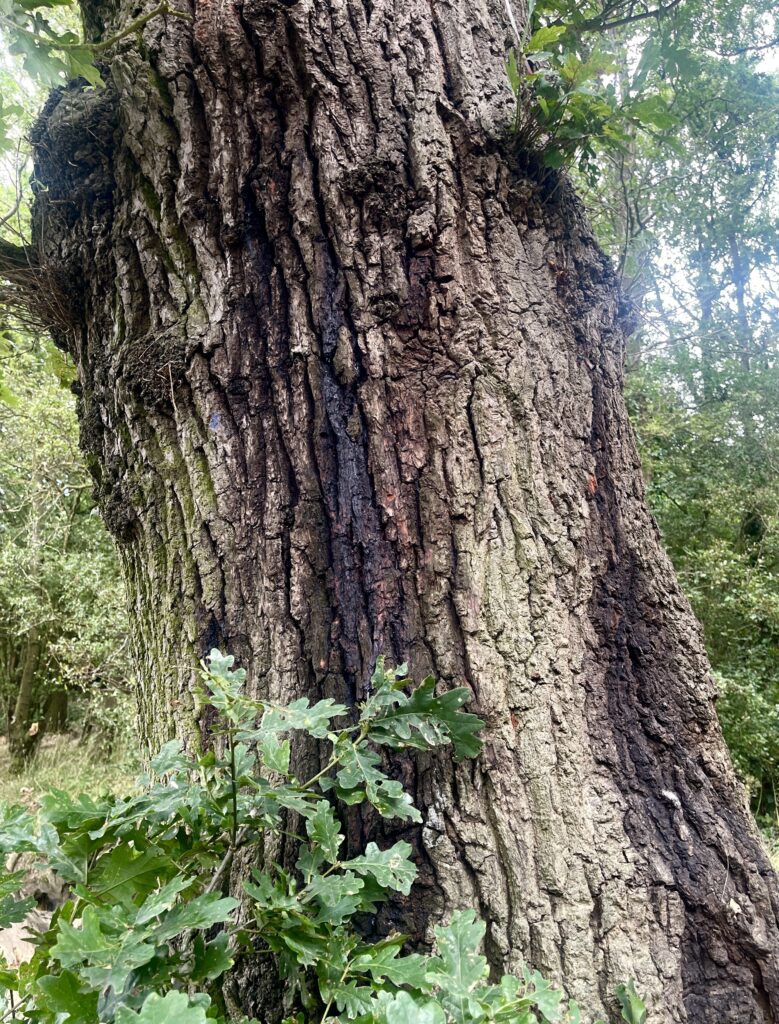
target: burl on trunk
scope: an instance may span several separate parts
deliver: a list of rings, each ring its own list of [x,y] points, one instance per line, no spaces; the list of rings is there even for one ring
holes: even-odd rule
[[[720,735],[701,637],[649,515],[622,395],[623,337],[618,289],[564,177],[541,182],[510,144],[513,101],[504,61],[525,13],[499,0],[196,0],[192,18],[156,17],[112,57],[105,90],[64,89],[52,94],[36,130],[36,245],[57,293],[57,338],[77,359],[83,436],[107,522],[119,541],[127,578],[140,675],[145,739],[206,733],[190,690],[196,662],[212,645],[227,648],[248,669],[251,689],[285,699],[306,693],[359,701],[378,653],[410,661],[413,673],[472,688],[487,743],[480,761],[455,768],[446,758],[397,762],[426,817],[413,839],[423,878],[405,914],[420,937],[451,908],[473,904],[488,921],[488,955],[497,967],[515,967],[523,958],[563,979],[572,997],[614,1019],[612,984],[634,976],[657,1021],[765,1024],[779,1016],[778,892]],[[111,32],[138,13],[129,1],[85,10],[92,33]]]

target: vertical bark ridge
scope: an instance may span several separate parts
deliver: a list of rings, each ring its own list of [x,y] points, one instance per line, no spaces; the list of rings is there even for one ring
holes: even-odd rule
[[[516,967],[524,956],[558,976],[588,1009],[614,1014],[610,987],[632,975],[664,1021],[768,1022],[778,1005],[775,888],[717,729],[703,649],[646,507],[621,393],[622,340],[617,287],[564,182],[547,188],[520,175],[502,140],[513,110],[502,62],[514,34],[499,0],[296,0],[196,0],[193,27],[176,18],[147,24],[142,47],[116,56],[109,90],[90,94],[71,88],[51,98],[36,132],[38,197],[34,222],[44,257],[57,271],[75,323],[67,342],[79,365],[84,443],[92,458],[105,517],[121,542],[137,643],[146,739],[208,733],[191,688],[196,660],[213,645],[227,646],[248,669],[252,691],[285,699],[305,693],[360,700],[378,652],[409,659],[417,676],[432,670],[445,685],[468,684],[486,724],[486,748],[479,761],[454,768],[445,757],[393,763],[425,811],[425,825],[414,836],[423,883],[406,908],[422,936],[444,910],[475,903],[487,919],[489,952],[495,966]],[[382,828],[370,818],[350,822],[353,842]]]

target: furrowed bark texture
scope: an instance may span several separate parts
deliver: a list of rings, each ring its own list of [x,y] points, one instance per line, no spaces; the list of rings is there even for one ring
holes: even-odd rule
[[[455,767],[445,758],[398,760],[396,768],[425,812],[425,827],[413,833],[422,879],[403,913],[422,936],[446,910],[473,904],[488,921],[488,953],[496,967],[513,968],[524,958],[554,973],[587,1008],[615,1018],[612,985],[633,976],[659,1022],[769,1022],[779,1011],[776,888],[721,740],[702,642],[649,515],[622,397],[622,338],[616,285],[567,186],[525,178],[502,141],[514,109],[503,65],[515,29],[499,0],[197,0],[193,21],[156,19],[111,62],[111,85],[102,92],[67,90],[52,96],[35,133],[39,193],[34,217],[42,262],[55,273],[74,330],[60,334],[79,362],[83,432],[107,520],[122,545],[141,675],[146,740],[208,731],[191,695],[196,659],[219,644],[247,666],[252,691],[281,698],[325,694],[359,702],[378,653],[409,660],[416,677],[432,671],[445,685],[468,685],[486,725],[486,749],[478,761]],[[119,25],[132,17],[128,3],[118,15],[90,7],[88,25]],[[378,826],[365,818],[351,826],[353,844]]]

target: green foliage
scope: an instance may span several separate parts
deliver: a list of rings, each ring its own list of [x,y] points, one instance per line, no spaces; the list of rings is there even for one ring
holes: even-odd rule
[[[622,1012],[622,1018],[630,1024],[645,1024],[647,1017],[646,1007],[641,999],[635,989],[634,983],[631,981],[626,985],[619,985],[617,989],[617,996]]]
[[[757,814],[776,810],[776,783],[779,776],[779,674],[779,479],[771,466],[779,439],[776,368],[756,366],[747,373],[733,367],[707,365],[707,374],[724,386],[710,397],[682,391],[683,383],[701,365],[692,352],[682,358],[646,360],[629,378],[629,396],[648,481],[649,496],[683,586],[702,624],[720,692],[718,711],[736,766],[751,789]]]
[[[92,485],[79,452],[73,396],[60,382],[69,383],[70,370],[54,347],[8,330],[0,340],[0,352],[5,379],[14,396],[13,404],[0,404],[0,694],[7,717],[18,716],[17,724],[26,734],[34,724],[33,738],[41,736],[47,704],[54,692],[113,691],[127,678],[128,664],[122,591],[114,548],[97,515],[91,495]]]
[[[116,1018],[118,1024],[206,1024],[207,1019],[206,1010],[202,1004],[192,1001],[183,993],[172,990],[161,996],[155,993],[151,993],[139,1011],[130,1010],[125,1007],[119,1007]]]
[[[636,47],[637,40],[611,28],[620,4],[569,3],[564,0],[542,0],[530,4],[528,28],[519,50],[511,49],[506,70],[517,102],[514,131],[519,149],[537,156],[545,168],[558,168],[574,164],[592,181],[597,181],[604,152],[627,152],[638,130],[655,136],[664,134],[678,123],[672,108],[674,93],[666,74],[673,58],[678,73],[693,74],[694,64],[683,62],[670,39],[663,34],[640,35],[641,54],[629,60],[629,50]]]
[[[385,675],[383,658],[379,660],[375,678],[380,689],[386,692],[386,696],[376,703],[372,715],[371,735],[375,740],[399,750],[407,746],[421,749],[451,740],[456,758],[475,757],[482,746],[476,735],[481,727],[481,721],[475,716],[461,712],[461,707],[469,698],[469,690],[458,688],[436,697],[434,679],[429,677],[408,697],[402,691],[403,681],[407,668],[401,665],[392,675]]]
[[[304,699],[282,707],[243,695],[244,672],[234,668],[232,659],[214,651],[203,668],[204,700],[219,711],[218,748],[196,756],[169,742],[151,764],[151,773],[136,794],[122,798],[73,798],[56,791],[44,799],[38,815],[4,804],[0,810],[0,854],[34,852],[70,887],[70,897],[37,941],[32,962],[0,972],[0,983],[13,998],[13,1019],[30,1024],[133,1024],[200,1024],[227,1019],[219,981],[241,957],[274,955],[292,1021],[347,1019],[363,1024],[475,1024],[498,1022],[562,1024],[582,1019],[577,1007],[530,969],[491,985],[485,958],[479,952],[486,928],[471,911],[456,913],[448,925],[437,928],[433,954],[405,953],[402,934],[372,943],[362,937],[355,921],[397,892],[408,895],[416,875],[409,844],[401,840],[385,850],[370,842],[362,854],[347,857],[335,807],[323,794],[344,790],[353,802],[355,762],[369,761],[359,796],[382,814],[408,818],[410,805],[393,791],[394,812],[386,808],[388,779],[374,747],[427,749],[450,744],[455,755],[472,756],[479,752],[478,719],[460,710],[466,695],[459,689],[435,697],[430,680],[408,693],[405,669],[390,670],[380,661],[358,718],[330,698],[313,704]],[[289,750],[301,733],[319,741],[325,764],[306,780],[291,768]],[[239,898],[222,894],[239,849],[256,864]],[[298,843],[297,864],[275,863],[262,853],[270,836],[284,834]],[[6,875],[0,893],[0,914],[20,884],[19,875]]]
[[[0,877],[0,929],[6,928],[13,924],[23,920],[27,914],[35,905],[35,900],[31,897],[20,899],[17,894],[24,881],[25,872],[13,872]]]
[[[509,54],[507,74],[518,104],[514,129],[519,148],[536,156],[546,168],[575,167],[593,190],[607,176],[611,165],[633,157],[636,145],[684,162],[691,135],[709,145],[711,132],[730,118],[730,104],[706,95],[707,84],[729,74],[734,91],[745,88],[735,80],[777,41],[772,5],[763,0],[743,4],[728,0],[716,0],[711,4],[670,2],[639,8],[626,0],[539,0],[530,3],[527,30],[518,47]],[[733,50],[733,39],[744,40],[745,46]]]
[[[9,53],[18,58],[25,73],[34,82],[47,88],[61,86],[74,79],[81,79],[89,86],[98,87],[104,84],[96,63],[100,55],[111,50],[123,40],[136,35],[149,20],[164,15],[190,19],[188,14],[171,8],[167,2],[163,2],[112,36],[96,42],[89,42],[82,39],[76,5],[72,0],[0,0],[0,34]],[[0,116],[0,131],[4,123]]]
[[[737,767],[751,788],[756,813],[775,813],[779,761],[779,518],[779,481],[774,460],[779,436],[779,291],[779,237],[776,220],[776,160],[779,141],[779,85],[761,66],[760,35],[754,24],[767,16],[760,2],[734,6],[720,3],[677,25],[677,41],[696,57],[696,81],[676,93],[675,108],[681,116],[674,149],[637,140],[628,158],[609,164],[602,184],[588,194],[599,235],[614,254],[627,292],[644,303],[629,362],[628,396],[647,478],[649,497],[684,588],[701,620],[721,695],[717,708]],[[734,27],[743,33],[744,48],[730,56]]]
[[[72,78],[82,78],[91,85],[102,85],[102,79],[93,62],[93,49],[85,44],[70,23],[74,10],[69,0],[0,0],[0,27],[9,53],[20,58],[24,70],[30,78],[47,87],[62,85]]]

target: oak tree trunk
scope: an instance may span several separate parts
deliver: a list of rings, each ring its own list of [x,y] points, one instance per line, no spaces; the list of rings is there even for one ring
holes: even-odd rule
[[[208,732],[192,692],[197,660],[213,646],[229,649],[248,670],[251,691],[284,699],[305,694],[360,701],[378,653],[409,661],[416,677],[432,671],[444,686],[468,684],[487,729],[483,756],[456,768],[445,758],[412,759],[395,765],[426,815],[413,839],[422,877],[404,916],[422,937],[451,908],[472,904],[488,921],[488,953],[495,967],[515,968],[523,958],[565,980],[570,995],[615,1020],[612,985],[633,976],[659,1022],[768,1023],[779,1014],[777,888],[721,739],[700,631],[663,552],[649,511],[622,395],[623,329],[616,283],[564,178],[539,182],[507,139],[514,106],[503,64],[524,12],[497,0],[197,0],[192,19],[156,17],[112,56],[106,90],[65,89],[52,96],[36,129],[36,240],[54,287],[58,338],[78,361],[82,428],[106,520],[120,543],[129,591],[146,741]],[[138,5],[87,2],[86,21],[97,38],[137,17]]]

